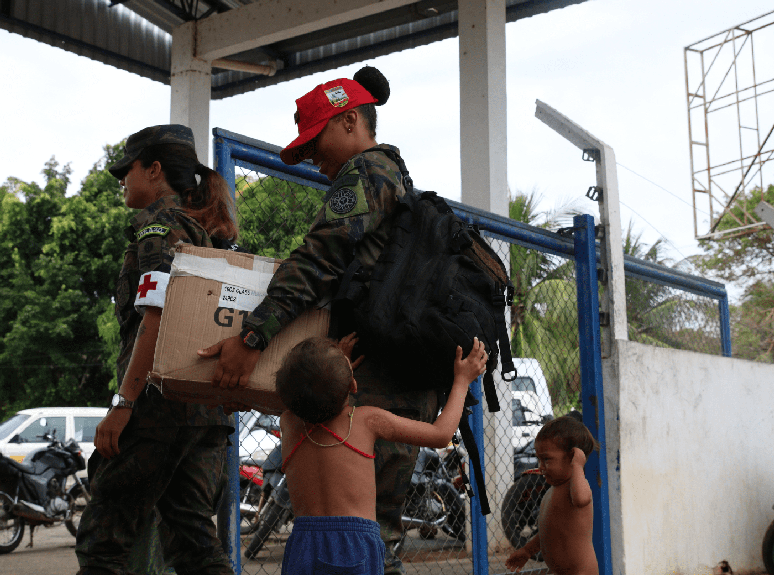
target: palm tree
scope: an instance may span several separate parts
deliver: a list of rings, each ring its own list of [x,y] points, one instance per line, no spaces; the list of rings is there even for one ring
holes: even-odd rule
[[[717,305],[714,300],[692,296],[683,291],[653,282],[626,277],[626,289],[628,336],[630,340],[660,347],[692,350],[720,354],[719,323]],[[687,267],[688,260],[674,264],[664,255],[664,243],[662,237],[648,247],[642,242],[641,233],[633,232],[633,225],[630,220],[624,240],[624,254],[649,262],[679,269]]]
[[[514,285],[514,298],[511,310],[511,346],[514,357],[535,358],[539,361],[547,382],[555,412],[562,413],[577,405],[580,382],[576,288],[574,280],[574,263],[540,251],[512,243],[510,247],[511,280]],[[540,199],[534,190],[526,194],[518,192],[512,196],[509,208],[510,218],[523,223],[552,230],[570,224],[572,217],[580,212],[575,202],[565,202],[556,209],[542,212],[537,209]]]

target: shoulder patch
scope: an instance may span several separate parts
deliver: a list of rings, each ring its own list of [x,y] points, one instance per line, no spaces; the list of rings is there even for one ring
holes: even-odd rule
[[[357,204],[357,196],[354,190],[348,187],[341,187],[331,197],[329,201],[329,206],[332,212],[341,215],[351,212]]]
[[[171,228],[163,225],[156,224],[147,226],[141,229],[137,232],[136,237],[137,241],[139,241],[146,237],[150,236],[154,236],[165,237],[171,230]]]
[[[325,216],[327,221],[331,221],[363,214],[370,212],[363,185],[358,176],[344,176],[331,191],[330,195],[326,198],[325,211]]]

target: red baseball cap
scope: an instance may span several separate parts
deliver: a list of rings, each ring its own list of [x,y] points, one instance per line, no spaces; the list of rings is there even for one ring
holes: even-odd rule
[[[299,136],[280,152],[280,158],[285,164],[294,165],[313,156],[315,148],[312,142],[331,118],[359,105],[379,102],[360,83],[346,78],[341,78],[317,86],[305,95],[296,100],[297,110],[295,117],[299,132]]]

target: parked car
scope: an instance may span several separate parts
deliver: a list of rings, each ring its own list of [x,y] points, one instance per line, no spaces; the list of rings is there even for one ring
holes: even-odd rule
[[[522,405],[520,399],[511,399],[513,435],[512,444],[514,448],[514,452],[518,451],[535,438],[539,430],[544,422],[543,418],[537,415],[530,409]]]
[[[42,438],[44,434],[56,434],[56,438],[65,443],[71,439],[77,441],[82,450],[83,456],[87,462],[95,448],[93,443],[97,425],[107,413],[107,408],[99,407],[47,407],[21,410],[0,425],[0,453],[21,463],[30,452],[47,447],[50,442]],[[85,476],[85,471],[81,471],[78,476]]]
[[[538,360],[533,358],[513,358],[517,376],[511,383],[511,390],[512,398],[520,400],[521,405],[539,417],[548,417],[553,418],[554,414],[550,396],[544,374]]]

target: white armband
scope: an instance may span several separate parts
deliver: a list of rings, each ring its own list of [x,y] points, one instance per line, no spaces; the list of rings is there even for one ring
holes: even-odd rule
[[[166,291],[170,277],[169,273],[157,271],[153,271],[144,274],[141,276],[135,301],[135,309],[143,316],[147,306],[163,308],[165,300]]]

